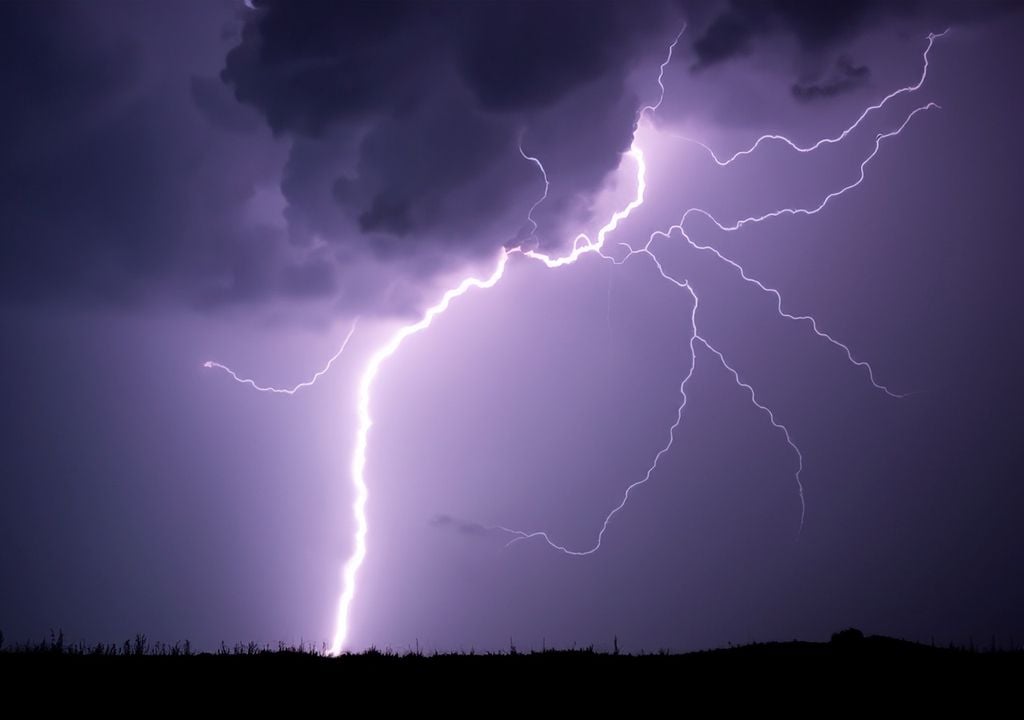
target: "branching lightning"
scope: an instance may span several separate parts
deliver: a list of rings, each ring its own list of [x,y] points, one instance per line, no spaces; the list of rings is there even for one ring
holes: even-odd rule
[[[329,371],[334,363],[344,352],[356,329],[358,322],[358,317],[353,323],[338,350],[328,361],[325,366],[308,380],[300,383],[291,388],[280,388],[269,386],[261,386],[252,379],[239,377],[235,371],[224,365],[214,361],[207,361],[203,363],[203,367],[209,369],[215,368],[222,370],[231,376],[238,383],[248,385],[260,392],[291,395],[295,394],[299,390],[314,385],[321,377]]]
[[[877,381],[872,365],[855,357],[850,347],[821,329],[815,317],[785,312],[780,292],[750,275],[742,266],[713,247],[693,241],[683,227],[691,216],[703,216],[722,232],[734,232],[748,225],[787,215],[814,215],[825,209],[830,202],[863,183],[867,166],[879,151],[883,141],[900,134],[917,114],[939,106],[931,102],[913,109],[895,130],[876,134],[873,151],[861,162],[856,180],[828,194],[815,206],[803,208],[782,208],[724,223],[702,208],[688,208],[677,225],[651,234],[645,244],[639,248],[624,242],[617,243],[628,251],[621,259],[605,253],[606,238],[643,203],[647,189],[645,156],[636,141],[636,131],[645,117],[657,111],[665,97],[663,76],[685,27],[671,44],[657,78],[660,93],[657,102],[639,109],[633,142],[627,154],[636,164],[636,193],[626,206],[614,213],[592,238],[583,232],[574,238],[569,253],[559,256],[520,247],[502,249],[492,272],[484,278],[468,277],[443,294],[439,302],[427,309],[419,321],[399,328],[392,337],[368,359],[357,388],[357,424],[350,473],[355,495],[352,508],[355,524],[354,547],[342,570],[343,589],[337,607],[336,628],[331,647],[332,655],[344,651],[349,631],[349,612],[355,596],[358,572],[366,557],[368,487],[365,476],[369,437],[373,422],[371,413],[372,391],[384,361],[395,355],[406,339],[429,328],[454,300],[474,289],[489,289],[501,280],[513,255],[540,262],[550,269],[571,265],[590,252],[617,265],[639,256],[650,260],[662,278],[688,293],[693,304],[690,313],[689,366],[679,386],[680,402],[664,443],[641,478],[626,487],[621,500],[605,517],[593,545],[578,551],[555,542],[546,531],[527,531],[500,526],[493,527],[513,536],[508,545],[536,537],[566,555],[585,556],[599,550],[611,521],[625,507],[633,491],[651,479],[664,455],[670,451],[682,422],[687,403],[687,387],[696,372],[698,345],[711,355],[729,372],[737,386],[747,392],[753,406],[765,414],[772,426],[781,432],[796,457],[795,481],[801,509],[800,528],[804,523],[806,505],[801,477],[805,460],[789,431],[717,348],[698,331],[697,316],[700,300],[689,279],[679,279],[666,272],[652,247],[659,238],[669,239],[676,230],[693,249],[711,254],[738,272],[742,280],[775,297],[777,314],[785,319],[809,324],[815,335],[843,351],[850,364],[866,372],[873,387],[893,397],[905,397]],[[929,33],[923,56],[923,70],[917,82],[894,91],[866,109],[838,135],[822,139],[809,146],[801,146],[781,134],[761,135],[751,146],[722,160],[708,145],[688,137],[675,136],[704,148],[718,166],[724,167],[758,149],[766,141],[780,141],[801,154],[844,140],[871,114],[901,95],[915,93],[927,80],[930,51],[935,40],[950,32]],[[315,383],[343,352],[356,328],[354,323],[340,349],[312,379],[288,389],[261,386],[223,365],[210,361],[203,366],[224,370],[235,380],[262,392],[290,394]],[[541,160],[527,153],[520,142],[518,149],[522,157],[537,167],[545,184],[543,193],[526,214],[533,239],[539,226],[532,215],[548,196],[549,179]]]
[[[877,134],[873,150],[861,163],[858,178],[843,187],[826,195],[818,205],[808,208],[781,208],[758,215],[739,219],[728,225],[721,223],[709,211],[699,208],[691,208],[686,211],[681,222],[672,228],[679,228],[691,214],[703,215],[721,231],[729,232],[737,230],[748,224],[755,224],[770,219],[782,216],[809,216],[817,214],[827,207],[831,201],[857,187],[864,181],[866,174],[866,167],[879,152],[883,140],[899,135],[918,113],[931,109],[940,109],[939,105],[932,101],[911,111],[899,127],[889,132]]]
[[[700,344],[717,357],[719,361],[732,375],[737,385],[749,393],[752,404],[767,415],[771,425],[782,432],[787,443],[794,452],[797,459],[797,466],[794,476],[801,509],[800,526],[802,531],[806,513],[806,505],[801,475],[804,465],[802,452],[794,442],[787,427],[778,421],[773,411],[758,400],[754,388],[742,380],[738,372],[728,363],[723,354],[708,342],[698,331],[696,318],[699,305],[699,298],[688,280],[680,280],[667,273],[658,258],[648,247],[630,252],[628,257],[618,261],[606,255],[601,256],[619,265],[633,255],[644,255],[652,261],[661,277],[675,286],[688,292],[693,302],[690,318],[691,334],[689,343],[691,359],[689,369],[681,382],[679,391],[681,400],[677,408],[674,422],[669,426],[667,443],[657,451],[651,464],[640,480],[634,482],[627,487],[619,504],[606,515],[593,546],[582,550],[573,550],[554,541],[546,531],[525,531],[502,526],[495,528],[514,536],[507,546],[523,540],[540,538],[552,548],[570,556],[585,556],[598,552],[612,518],[625,507],[633,490],[649,481],[663,456],[669,451],[674,443],[676,431],[681,424],[687,403],[686,387],[694,373],[696,365],[696,342]]]
[[[780,430],[797,457],[797,468],[794,476],[801,508],[800,527],[802,531],[806,513],[806,503],[801,476],[803,469],[803,456],[786,426],[778,422],[773,411],[758,401],[753,387],[742,381],[738,373],[726,360],[723,354],[697,333],[696,322],[697,297],[689,282],[678,280],[666,273],[651,246],[658,237],[669,238],[672,232],[677,230],[690,246],[698,250],[709,252],[738,271],[743,280],[774,296],[778,314],[787,320],[807,322],[815,334],[843,351],[850,363],[865,371],[872,386],[894,398],[906,397],[906,393],[897,393],[877,381],[873,367],[868,362],[855,358],[850,347],[821,329],[816,319],[809,315],[794,315],[784,311],[781,293],[749,275],[741,265],[711,246],[695,243],[683,228],[690,215],[703,215],[721,231],[734,232],[749,224],[754,224],[785,215],[814,215],[820,213],[835,199],[860,185],[866,177],[866,167],[879,152],[882,141],[900,134],[919,112],[940,107],[935,103],[930,102],[912,110],[895,130],[876,134],[873,150],[860,164],[858,177],[840,189],[829,193],[816,205],[808,208],[783,208],[724,224],[705,209],[691,208],[685,211],[679,223],[666,230],[653,232],[644,246],[638,250],[627,243],[618,243],[628,251],[624,258],[617,259],[602,252],[603,242],[594,247],[584,246],[584,250],[595,250],[604,258],[619,265],[636,255],[645,255],[654,262],[661,277],[690,293],[694,301],[693,328],[694,334],[691,339],[691,357],[695,358],[694,342],[698,341],[714,354],[740,387],[748,391],[752,404],[767,415],[772,426]],[[670,428],[668,442],[656,455],[652,464],[641,479],[628,486],[620,503],[606,515],[593,546],[582,550],[573,550],[552,540],[546,531],[526,531],[500,526],[502,530],[514,536],[509,544],[532,538],[542,539],[552,548],[569,555],[579,556],[592,554],[599,549],[612,518],[625,507],[632,490],[648,481],[662,456],[671,448],[686,405],[685,383],[692,377],[694,367],[693,362],[680,388],[682,401],[678,408],[676,419]],[[918,83],[891,93],[880,102],[864,111],[855,122],[838,136],[820,141],[807,148],[801,148],[782,136],[763,136],[747,151],[736,154],[725,162],[719,162],[712,150],[702,143],[719,165],[726,166],[739,156],[748,154],[766,139],[780,139],[799,152],[809,152],[829,142],[837,142],[851,133],[869,113],[901,94],[914,92],[921,87],[927,74],[927,54],[936,38],[944,36],[947,32],[929,35],[924,57],[924,70]],[[655,111],[661,102],[645,107],[644,111]]]
[[[532,163],[537,167],[543,178],[544,186],[544,190],[541,196],[530,208],[527,214],[527,220],[531,227],[530,238],[534,238],[538,228],[538,225],[533,216],[534,211],[547,199],[550,183],[545,168],[538,158],[527,154],[524,150],[521,141],[518,147],[520,155],[526,160]]]
[[[723,254],[715,248],[697,243],[684,233],[683,236],[691,247],[698,250],[710,252],[720,260],[734,268],[745,282],[752,284],[764,292],[774,296],[776,300],[776,308],[778,315],[788,320],[808,323],[815,335],[843,351],[849,362],[865,370],[872,385],[877,389],[896,399],[907,397],[909,393],[897,393],[877,380],[872,366],[868,362],[855,358],[850,347],[837,339],[827,332],[821,330],[816,319],[809,315],[794,315],[787,312],[783,309],[783,300],[780,292],[775,288],[767,286],[761,281],[749,275],[741,265]]]
[[[663,82],[665,70],[670,63],[675,49],[687,28],[685,22],[682,27],[668,48],[665,59],[659,66],[659,72],[657,78],[657,83],[659,87],[659,96],[657,101],[652,105],[643,106],[636,117],[638,121],[643,119],[648,113],[653,114],[659,109],[664,100],[666,90]]]
[[[803,486],[800,476],[803,470],[804,462],[803,455],[799,448],[794,442],[788,429],[785,425],[777,421],[775,414],[771,409],[758,401],[756,393],[753,387],[741,379],[738,371],[731,366],[722,353],[708,342],[705,338],[698,336],[697,340],[708,350],[717,357],[722,366],[731,374],[736,384],[748,392],[753,405],[767,415],[771,425],[782,432],[786,442],[793,451],[797,459],[797,467],[794,475],[796,483],[801,506],[801,527],[803,526],[806,510],[806,506]]]
[[[626,258],[612,261],[620,263],[639,252],[653,257],[652,245],[657,238],[670,238],[672,232],[677,231],[690,246],[699,251],[708,252],[738,271],[743,280],[756,286],[764,292],[775,296],[778,314],[786,320],[808,322],[815,334],[843,351],[850,363],[864,370],[875,388],[895,398],[905,397],[907,393],[896,393],[887,386],[877,381],[873,367],[868,362],[856,359],[848,346],[821,329],[816,319],[809,315],[793,315],[782,310],[783,301],[780,292],[748,274],[740,264],[713,247],[693,241],[685,230],[685,224],[692,214],[703,216],[723,232],[734,232],[749,224],[754,224],[785,215],[814,215],[820,213],[835,199],[862,184],[866,176],[866,167],[879,152],[882,141],[900,134],[917,114],[926,110],[940,107],[936,103],[930,102],[912,110],[896,129],[885,133],[877,133],[872,151],[860,164],[858,178],[840,189],[829,193],[817,205],[807,208],[783,208],[737,220],[730,224],[724,224],[708,211],[700,208],[691,208],[685,211],[680,221],[666,230],[660,230],[651,234],[646,244],[639,250],[626,243],[618,243],[627,249]]]
[[[810,153],[825,145],[839,143],[859,127],[862,122],[872,113],[882,108],[892,100],[902,95],[914,93],[921,88],[926,81],[929,67],[929,53],[936,39],[944,38],[950,31],[949,27],[940,33],[928,33],[926,49],[923,54],[923,66],[921,75],[916,83],[898,89],[890,93],[878,102],[866,108],[853,123],[836,136],[824,138],[808,146],[800,146],[787,137],[776,134],[765,134],[756,139],[752,145],[735,153],[725,160],[721,160],[711,147],[704,143],[689,137],[675,134],[670,136],[698,145],[708,152],[715,163],[722,167],[728,166],[740,157],[752,154],[765,141],[777,141],[785,144],[798,153]]]
[[[593,546],[583,550],[572,550],[553,541],[546,531],[527,532],[497,525],[498,529],[514,536],[507,545],[511,545],[522,540],[541,538],[551,547],[568,555],[577,556],[585,556],[597,552],[600,548],[606,531],[613,517],[625,507],[633,490],[648,482],[657,468],[662,456],[668,452],[674,443],[676,431],[681,424],[687,401],[686,387],[694,373],[696,365],[696,352],[695,343],[700,339],[697,332],[696,315],[699,302],[698,297],[687,282],[681,282],[665,275],[662,270],[662,275],[671,282],[688,291],[693,299],[693,304],[690,316],[692,333],[689,342],[691,354],[689,369],[680,384],[679,391],[681,400],[678,406],[674,421],[668,430],[667,442],[659,449],[643,477],[629,485],[625,490],[620,503],[607,514]],[[656,264],[661,268],[655,256],[650,255]]]

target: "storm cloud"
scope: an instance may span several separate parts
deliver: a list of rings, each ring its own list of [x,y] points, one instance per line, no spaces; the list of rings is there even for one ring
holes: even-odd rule
[[[132,305],[172,297],[205,304],[273,295],[277,278],[293,261],[282,252],[271,226],[246,218],[248,203],[259,183],[271,184],[281,154],[264,131],[258,153],[249,151],[253,137],[220,130],[200,108],[222,101],[216,89],[192,80],[195,73],[222,55],[220,34],[231,18],[220,5],[192,3],[154,8],[125,2],[99,7],[76,3],[4,3],[0,11],[0,77],[11,98],[0,121],[4,172],[0,181],[0,214],[4,219],[4,242],[0,251],[0,293],[10,302],[99,302]],[[193,32],[192,53],[177,63],[168,58],[181,55],[164,30],[202,27],[203,32]],[[239,106],[226,125],[255,132],[259,117]]]
[[[1009,0],[845,0],[841,2],[820,2],[813,0],[726,0],[720,3],[683,0],[681,5],[692,12],[699,9],[706,19],[693,36],[693,48],[696,58],[694,69],[699,69],[752,54],[756,40],[780,37],[795,39],[799,50],[806,54],[822,54],[835,50],[861,33],[881,24],[910,23],[916,30],[923,26],[938,33],[948,24],[962,24],[981,20],[1018,9],[1020,4]]]
[[[828,98],[854,89],[864,84],[870,76],[870,70],[867,66],[854,64],[846,55],[839,57],[827,78],[820,82],[814,83],[794,83],[792,90],[794,96],[799,100],[808,101]]]
[[[206,307],[274,300],[322,300],[348,307],[414,305],[418,281],[524,238],[525,213],[543,187],[536,168],[519,156],[519,144],[543,156],[554,181],[550,201],[537,216],[544,237],[558,237],[559,224],[585,217],[590,193],[599,188],[629,145],[639,99],[627,80],[635,64],[662,52],[678,21],[669,3],[654,1],[629,6],[611,2],[519,3],[261,3],[255,11],[236,3],[186,3],[146,13],[129,2],[99,9],[75,3],[4,4],[2,77],[19,99],[9,104],[0,128],[7,163],[0,206],[7,228],[2,253],[2,293],[8,301],[143,303],[180,300]],[[190,27],[190,53],[184,59],[165,29]]]
[[[636,63],[662,51],[670,38],[670,6],[659,2],[624,3],[571,1],[558,3],[397,2],[393,3],[265,3],[246,22],[241,41],[228,55],[222,76],[239,101],[259,109],[276,135],[296,138],[284,188],[296,243],[319,237],[330,243],[358,244],[379,257],[408,256],[436,246],[459,255],[493,252],[524,226],[526,210],[542,187],[536,169],[519,155],[518,144],[543,156],[554,182],[551,201],[538,219],[551,227],[568,211],[579,209],[629,147],[639,101],[626,79]]]
[[[422,295],[439,275],[517,244],[559,247],[588,220],[592,199],[628,150],[640,106],[655,96],[650,73],[685,20],[690,26],[675,60],[698,71],[756,53],[759,43],[796,37],[799,52],[821,57],[786,83],[795,100],[825,100],[863,84],[869,68],[843,60],[846,42],[886,17],[954,23],[984,17],[1011,7],[1003,2],[729,2],[574,0],[558,2],[256,2],[256,10],[234,1],[146,5],[112,1],[101,6],[78,3],[4,3],[0,9],[0,76],[9,96],[0,131],[5,167],[0,182],[4,242],[0,248],[0,299],[7,303],[114,304],[129,307],[176,302],[206,309],[235,305],[319,304],[326,312],[411,312],[422,306]],[[548,199],[535,213],[536,234],[525,217],[544,186],[535,166],[521,157],[519,147],[544,161],[551,183]],[[190,52],[182,54],[179,39],[188,36]]]

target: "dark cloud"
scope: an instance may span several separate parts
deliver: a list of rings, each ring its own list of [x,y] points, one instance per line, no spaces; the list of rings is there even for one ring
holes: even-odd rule
[[[831,97],[854,89],[866,83],[870,75],[870,69],[866,66],[854,64],[849,57],[843,55],[838,58],[832,71],[824,81],[815,83],[795,83],[792,87],[792,93],[798,100],[805,101]]]
[[[253,11],[232,0],[149,4],[108,0],[104,4],[0,2],[0,80],[6,96],[0,123],[0,213],[4,220],[4,242],[0,247],[0,298],[8,302],[186,302],[204,307],[293,300],[362,310],[409,310],[435,275],[529,236],[525,215],[543,187],[536,168],[519,156],[518,143],[543,160],[552,183],[548,200],[535,214],[540,230],[530,242],[559,245],[587,218],[589,202],[628,149],[638,107],[656,88],[635,86],[635,69],[654,66],[686,15],[698,68],[751,52],[759,38],[789,33],[803,50],[836,56],[844,39],[893,14],[953,22],[976,19],[1010,7],[1004,3],[855,2],[612,0],[521,1],[263,2]],[[792,92],[801,99],[827,97],[853,88],[867,73],[851,63],[800,81]]]
[[[814,54],[833,49],[884,20],[907,21],[920,21],[931,24],[930,30],[941,31],[948,24],[960,24],[989,18],[999,14],[1019,9],[1022,5],[1014,0],[847,0],[827,2],[819,0],[729,0],[715,5],[716,11],[708,12],[708,2],[682,0],[681,5],[688,10],[699,8],[704,19],[692,37],[693,50],[696,57],[695,70],[751,53],[754,40],[765,37],[787,35],[795,39],[803,52]]]
[[[850,37],[860,30],[870,20],[883,14],[907,12],[914,3],[907,0],[846,0],[842,2],[821,2],[813,0],[729,0],[718,15],[711,20],[703,30],[696,33],[693,46],[697,61],[695,68],[703,68],[750,52],[754,38],[776,34],[789,34],[795,37],[804,50],[818,50]]]
[[[220,128],[232,132],[247,133],[255,131],[261,124],[259,116],[249,108],[238,103],[217,76],[191,76],[190,81],[191,97],[195,104],[211,123]]]
[[[698,60],[697,67],[704,67],[738,55],[746,54],[750,49],[750,42],[755,34],[754,28],[747,24],[741,16],[734,12],[728,11],[719,16],[692,44]]]
[[[542,188],[536,168],[518,155],[518,139],[544,158],[553,179],[550,201],[538,215],[544,238],[561,239],[560,225],[585,213],[589,199],[628,148],[639,100],[627,79],[636,64],[660,55],[679,20],[669,0],[629,4],[608,1],[528,2],[263,2],[254,12],[233,1],[151,5],[111,0],[101,5],[66,2],[0,4],[0,78],[9,95],[0,124],[0,147],[6,160],[0,198],[6,237],[0,252],[0,295],[9,301],[109,301],[132,305],[166,298],[208,307],[279,299],[320,300],[347,305],[416,304],[416,285],[456,263],[492,252],[522,231],[526,212]],[[190,53],[179,52],[186,37]]]
[[[516,233],[541,185],[535,168],[521,159],[516,145],[522,136],[532,152],[541,153],[554,182],[551,201],[539,219],[550,229],[601,183],[629,145],[638,101],[626,80],[637,61],[661,52],[671,35],[670,4],[654,0],[636,3],[570,0],[556,3],[396,2],[390,3],[268,2],[247,21],[240,43],[228,54],[222,76],[239,101],[257,108],[277,135],[297,139],[285,182],[289,216],[300,243],[315,235],[335,244],[358,245],[381,257],[409,256],[433,247],[458,256],[492,251]]]
[[[291,294],[298,297],[317,297],[332,294],[336,289],[336,277],[332,266],[326,259],[313,259],[284,268],[284,287]]]

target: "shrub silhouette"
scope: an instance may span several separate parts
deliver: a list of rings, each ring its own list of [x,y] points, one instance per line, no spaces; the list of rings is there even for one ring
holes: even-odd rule
[[[854,628],[849,628],[832,634],[831,639],[831,644],[841,647],[856,647],[860,642],[864,640],[864,635],[861,630]]]

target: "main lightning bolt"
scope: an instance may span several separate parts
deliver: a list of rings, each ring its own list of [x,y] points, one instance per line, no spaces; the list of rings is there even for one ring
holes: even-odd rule
[[[517,254],[553,269],[573,264],[586,254],[593,253],[618,265],[638,255],[651,260],[662,278],[688,293],[692,301],[690,316],[690,364],[679,386],[680,401],[665,444],[659,449],[644,475],[627,487],[620,502],[606,516],[592,548],[572,550],[551,540],[545,531],[530,532],[498,526],[494,528],[514,535],[509,544],[532,538],[542,538],[550,547],[570,555],[588,555],[598,551],[612,518],[625,507],[632,491],[650,480],[664,455],[671,449],[687,404],[687,386],[695,373],[698,345],[717,359],[740,388],[748,392],[752,404],[767,416],[771,425],[781,432],[797,459],[795,478],[801,509],[801,529],[806,509],[802,482],[803,456],[786,426],[778,421],[772,409],[760,402],[755,391],[717,349],[699,333],[697,323],[699,299],[689,280],[679,280],[666,272],[652,247],[657,238],[668,238],[675,229],[696,250],[708,252],[737,271],[744,281],[775,297],[777,313],[785,319],[809,323],[815,334],[843,351],[849,362],[865,371],[874,387],[894,397],[903,397],[877,381],[872,366],[855,358],[849,347],[821,329],[813,316],[785,313],[779,291],[750,276],[741,265],[710,246],[694,242],[683,228],[690,215],[704,216],[721,231],[730,232],[783,215],[813,215],[823,210],[833,200],[863,183],[866,167],[879,151],[883,140],[899,135],[917,113],[939,107],[932,102],[914,109],[897,129],[876,135],[873,151],[862,161],[858,178],[809,208],[782,208],[725,224],[701,208],[689,208],[676,226],[652,234],[641,248],[619,243],[628,250],[626,256],[618,259],[604,252],[607,237],[644,202],[647,185],[644,156],[634,137],[642,120],[661,106],[665,93],[663,75],[683,30],[670,45],[665,61],[660,66],[657,80],[660,90],[658,101],[639,110],[632,145],[626,154],[636,162],[636,194],[623,209],[616,211],[592,239],[585,232],[576,236],[567,255],[557,256],[518,247],[501,250],[494,270],[484,278],[468,277],[443,294],[439,302],[427,309],[420,320],[397,330],[395,334],[371,356],[359,380],[357,406],[358,423],[350,470],[355,496],[352,508],[355,525],[354,548],[342,571],[343,589],[337,607],[336,629],[331,646],[332,655],[343,651],[349,632],[348,615],[355,596],[358,572],[366,557],[368,487],[365,476],[369,435],[373,422],[371,411],[372,390],[384,361],[395,355],[406,339],[427,329],[456,299],[475,289],[488,289],[501,281],[511,257]],[[687,137],[681,138],[703,147],[720,167],[754,152],[765,141],[780,141],[799,153],[811,152],[825,145],[840,142],[858,128],[867,116],[901,95],[917,92],[927,79],[929,53],[935,40],[946,35],[947,31],[928,34],[922,73],[917,83],[897,89],[863,111],[853,123],[835,137],[827,137],[805,147],[781,135],[762,135],[749,147],[723,160],[707,145]],[[235,380],[262,392],[290,394],[315,383],[343,352],[355,329],[354,324],[340,349],[312,379],[290,388],[264,387],[211,360],[203,366],[224,370]],[[544,181],[544,192],[526,214],[534,237],[538,226],[532,214],[547,197],[549,186],[548,176],[540,159],[528,154],[519,143],[521,157],[537,166]]]
[[[353,513],[356,525],[354,551],[343,567],[343,591],[338,603],[336,631],[331,646],[331,654],[339,654],[344,647],[348,632],[348,612],[355,595],[357,574],[366,556],[366,537],[368,530],[366,507],[368,499],[368,488],[365,477],[369,431],[373,424],[370,408],[372,388],[384,361],[393,356],[406,339],[430,327],[435,318],[447,310],[453,300],[465,294],[472,289],[486,289],[494,286],[503,276],[510,253],[503,250],[494,271],[486,278],[466,278],[457,286],[447,291],[438,303],[427,309],[423,316],[418,322],[400,328],[387,343],[374,353],[368,362],[359,382],[357,406],[358,424],[351,466],[351,476],[355,491]]]
[[[369,429],[373,426],[370,411],[371,388],[383,361],[394,354],[406,338],[427,328],[438,315],[445,311],[453,299],[462,295],[472,288],[486,289],[493,286],[502,278],[510,256],[519,253],[530,259],[540,261],[550,268],[560,267],[574,263],[586,253],[601,251],[609,234],[643,202],[646,188],[646,167],[642,151],[634,142],[627,154],[637,163],[637,188],[635,196],[623,209],[615,212],[607,223],[599,229],[594,239],[581,232],[574,240],[572,248],[568,255],[556,257],[533,250],[523,252],[519,247],[503,250],[493,273],[485,279],[468,278],[445,294],[438,304],[428,309],[420,321],[400,329],[392,339],[371,358],[360,382],[358,394],[358,414],[359,422],[351,470],[356,493],[353,509],[356,524],[355,549],[343,568],[343,591],[338,604],[336,630],[331,647],[331,654],[340,653],[344,647],[348,632],[348,614],[355,592],[357,573],[366,556],[367,521],[365,511],[368,495],[365,473]],[[686,26],[670,45],[665,61],[661,64],[658,80],[661,91],[658,102],[640,110],[639,119],[648,111],[654,112],[664,99],[663,73]],[[529,209],[528,218],[535,233],[537,226],[532,213],[546,197],[549,186],[547,175],[540,160],[526,154],[520,143],[519,152],[527,160],[534,163],[541,172],[545,182],[544,195]]]
[[[353,511],[356,526],[354,551],[345,564],[343,570],[343,591],[338,603],[335,634],[331,646],[331,654],[338,654],[344,649],[349,629],[348,622],[349,609],[355,596],[357,574],[366,556],[366,537],[368,529],[366,510],[368,491],[365,475],[369,434],[373,421],[370,410],[373,385],[384,361],[393,356],[407,338],[428,328],[438,316],[447,310],[452,301],[473,289],[486,289],[494,286],[503,276],[511,255],[522,253],[527,257],[543,261],[550,267],[556,267],[573,262],[584,253],[599,251],[603,245],[606,235],[635,208],[643,202],[645,167],[642,153],[635,146],[629,153],[637,162],[637,195],[625,209],[614,214],[609,222],[599,230],[595,241],[581,233],[571,253],[566,257],[554,258],[533,251],[524,253],[519,248],[503,249],[493,272],[485,278],[466,278],[457,286],[447,291],[438,303],[428,309],[418,322],[400,328],[391,339],[370,358],[358,386],[357,413],[358,423],[351,467],[351,476],[355,491]]]

